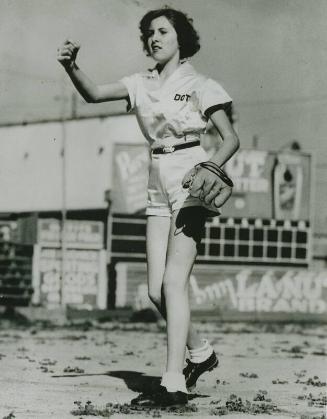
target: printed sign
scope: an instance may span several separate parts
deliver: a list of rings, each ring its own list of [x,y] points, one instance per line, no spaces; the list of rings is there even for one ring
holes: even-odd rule
[[[303,167],[301,157],[295,154],[286,154],[281,154],[276,157],[273,173],[273,192],[274,196],[273,217],[279,219],[299,219],[301,207],[303,204],[303,199],[302,195],[303,191],[303,177],[304,179]]]
[[[38,263],[39,269],[36,287],[34,299],[34,303],[41,303],[48,307],[55,306],[62,304],[75,304],[91,307],[106,308],[106,255],[105,251],[76,249],[72,250],[67,250],[63,261],[60,249],[50,248],[41,248],[39,252],[39,259]],[[63,283],[61,289],[61,278],[63,278]]]
[[[233,178],[235,192],[244,193],[252,192],[269,193],[270,187],[270,181],[269,176],[267,176],[265,172],[268,156],[268,151],[250,150],[240,150],[226,165],[226,170]]]
[[[258,150],[240,150],[225,164],[225,169],[234,182],[233,194],[222,209],[222,215],[227,214],[232,217],[246,217],[271,218],[283,220],[310,220],[311,204],[311,159],[310,155],[297,152],[283,152],[277,153]]]
[[[65,223],[64,233],[65,245],[66,247],[75,248],[98,249],[103,248],[103,241],[104,227],[102,222],[92,221],[88,221],[66,220]],[[55,219],[38,219],[38,234],[37,243],[46,247],[59,247],[61,243],[61,225],[59,220]]]
[[[61,230],[61,225],[58,219],[38,219],[37,224],[37,243],[34,247],[33,264],[33,284],[34,288],[33,303],[42,304],[48,307],[68,304],[81,305],[86,308],[106,308],[107,299],[106,252],[103,248],[104,234],[104,226],[102,222],[94,221],[88,221],[66,220],[64,231],[64,253],[62,253]]]
[[[277,153],[268,151],[249,149],[244,149],[238,151],[226,164],[224,168],[234,182],[233,195],[224,205],[222,209],[222,216],[246,218],[272,218],[284,220],[310,220],[311,184],[311,155],[298,152],[283,152]],[[144,211],[147,201],[147,186],[149,159],[148,149],[145,145],[125,144],[116,144],[114,154],[114,180],[113,201],[112,212],[130,214]]]
[[[220,267],[197,265],[194,269],[190,279],[190,294],[192,310],[196,312],[210,312],[219,314],[266,313],[270,314],[283,313],[327,315],[327,271],[275,269],[266,269],[262,268],[248,269],[232,268],[225,266]],[[116,305],[120,307],[131,306],[138,310],[148,307],[154,307],[148,297],[146,274],[146,264],[137,263],[126,263],[122,262],[117,264],[117,278]]]
[[[190,282],[193,300],[197,309],[208,309],[208,305],[217,308],[241,312],[253,312],[312,313],[318,314],[327,313],[327,271],[312,271],[308,270],[298,271],[289,270],[283,271],[269,269],[265,271],[245,269],[236,272],[225,273],[225,278],[213,278],[211,273],[209,282],[199,270],[192,275]]]
[[[145,145],[135,144],[115,144],[114,151],[113,195],[112,211],[122,213],[131,214],[144,211],[147,204],[147,194],[148,172],[150,158],[148,149]]]

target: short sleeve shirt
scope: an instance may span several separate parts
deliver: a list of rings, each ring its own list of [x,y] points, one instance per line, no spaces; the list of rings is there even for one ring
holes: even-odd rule
[[[155,69],[125,77],[120,80],[127,88],[129,96],[129,108],[135,111],[141,130],[152,148],[182,143],[186,141],[194,141],[194,137],[199,137],[205,130],[210,114],[231,104],[232,99],[219,83],[196,72],[189,62],[185,62],[176,69],[160,87],[159,72]]]

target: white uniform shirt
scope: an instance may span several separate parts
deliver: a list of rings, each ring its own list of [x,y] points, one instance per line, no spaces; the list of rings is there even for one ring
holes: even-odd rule
[[[205,130],[208,118],[212,112],[230,104],[232,100],[223,88],[215,81],[196,72],[190,63],[186,62],[178,67],[161,86],[157,69],[131,75],[120,80],[127,88],[129,96],[129,108],[134,109],[142,132],[152,148],[173,145],[197,139]]]

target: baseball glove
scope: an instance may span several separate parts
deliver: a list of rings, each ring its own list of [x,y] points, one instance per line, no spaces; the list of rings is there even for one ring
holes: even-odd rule
[[[228,200],[232,193],[233,183],[226,173],[217,165],[209,160],[198,164],[186,174],[182,182],[183,187],[189,189],[190,196],[197,197],[207,205],[211,206],[216,211]]]

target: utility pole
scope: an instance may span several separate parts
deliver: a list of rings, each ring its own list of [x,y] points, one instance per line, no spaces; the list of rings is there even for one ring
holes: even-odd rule
[[[67,208],[67,201],[66,203],[67,195],[66,191],[67,185],[66,177],[67,167],[67,140],[65,120],[66,116],[66,102],[64,77],[61,84],[62,89],[61,96],[61,127],[62,141],[61,156],[62,160],[61,163],[62,195],[61,218],[60,239],[61,261],[60,290],[59,288],[60,304],[62,305],[64,304],[63,295],[65,275],[65,270],[67,255],[67,248],[65,232],[66,228]]]

